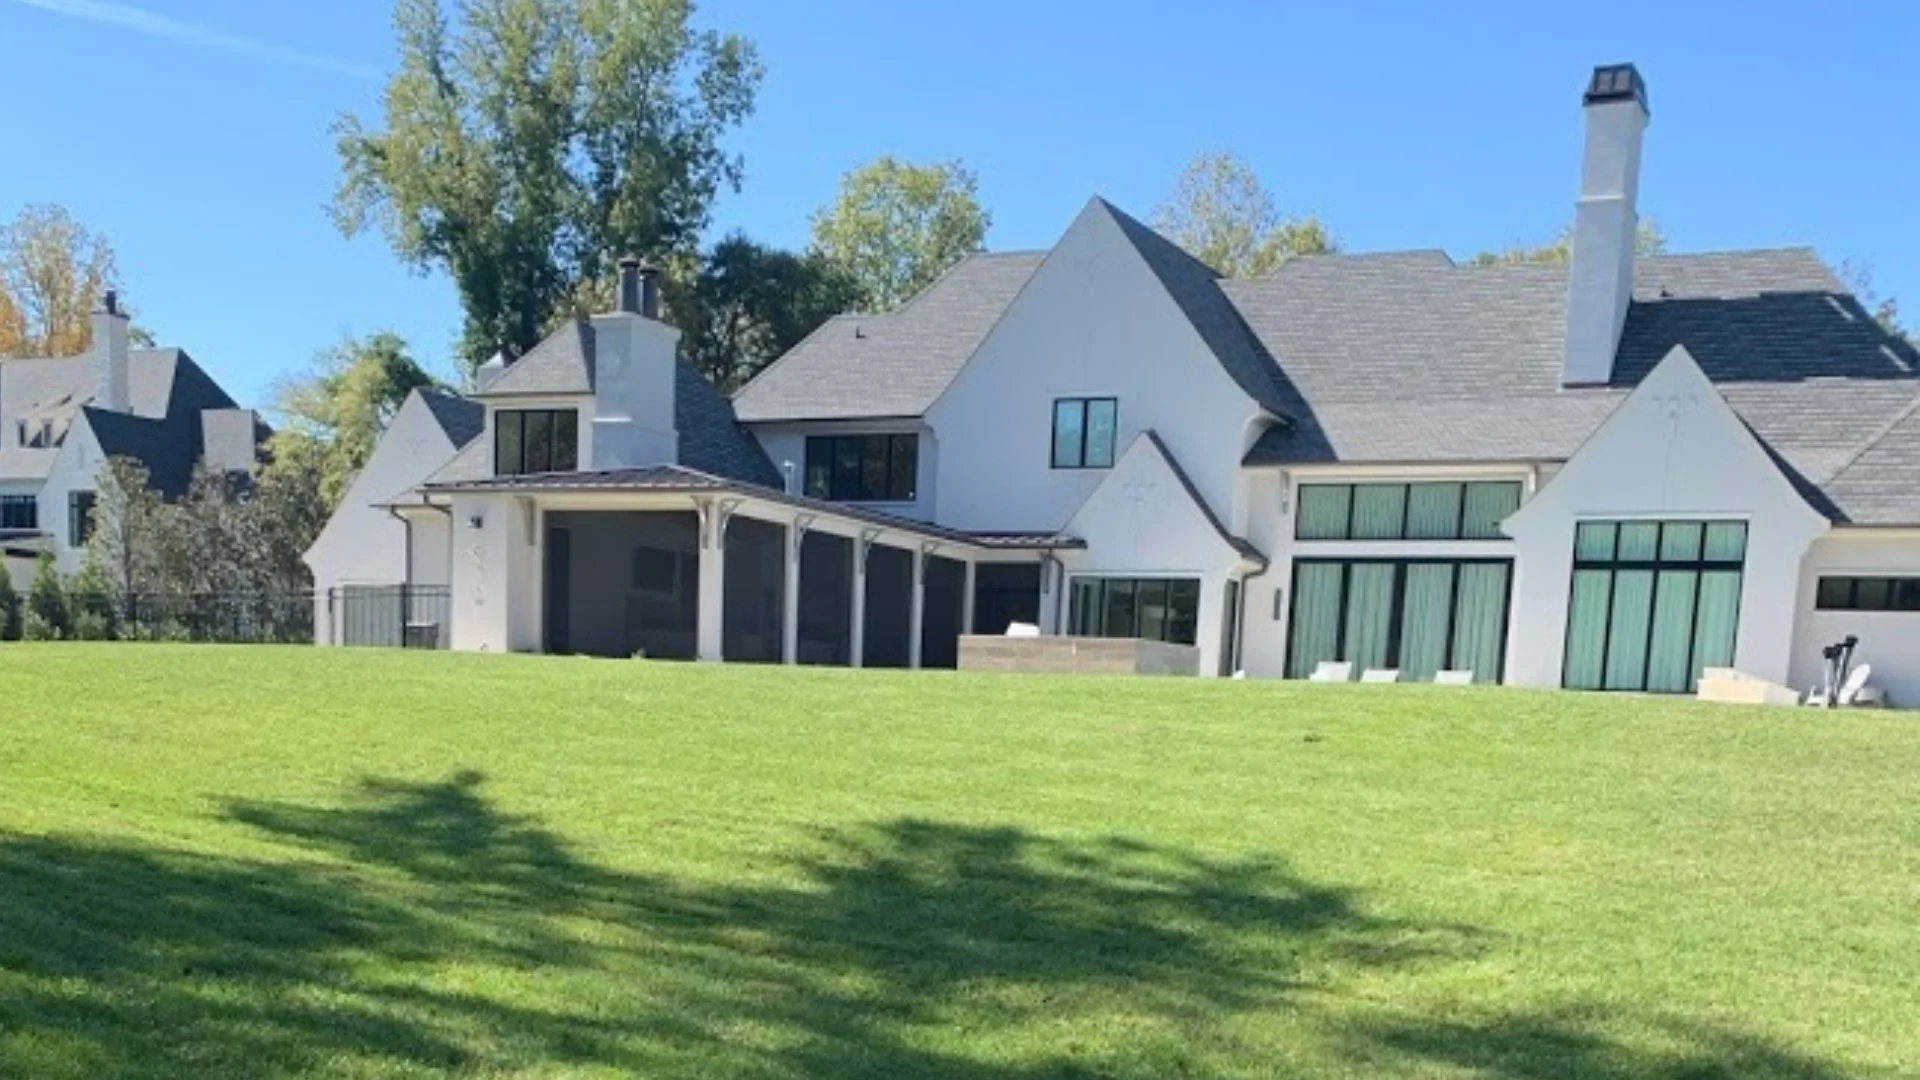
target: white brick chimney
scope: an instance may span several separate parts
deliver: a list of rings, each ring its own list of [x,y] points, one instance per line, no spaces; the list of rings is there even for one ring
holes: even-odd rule
[[[614,312],[592,318],[595,358],[592,469],[608,469],[677,463],[678,449],[675,403],[678,331],[659,320],[658,274],[630,256],[619,261],[620,277]]]
[[[1562,382],[1570,386],[1608,383],[1631,297],[1638,225],[1637,194],[1644,131],[1649,120],[1646,86],[1632,64],[1597,66],[1585,94],[1585,139],[1580,196],[1576,208],[1570,265]]]
[[[95,376],[95,392],[92,404],[94,408],[121,413],[130,412],[128,318],[121,309],[115,291],[107,290],[103,295],[99,307],[92,312],[90,363]]]

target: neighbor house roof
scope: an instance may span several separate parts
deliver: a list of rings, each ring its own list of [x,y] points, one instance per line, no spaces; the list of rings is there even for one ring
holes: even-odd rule
[[[202,411],[237,408],[233,400],[181,349],[132,350],[128,355],[129,413],[111,413],[89,407],[95,392],[95,372],[88,357],[0,360],[0,444],[0,479],[45,479],[58,451],[51,448],[16,447],[18,421],[27,417],[77,416],[84,410],[107,455],[136,457],[147,464],[157,488],[171,496],[183,492],[203,446]]]
[[[423,487],[428,495],[461,492],[525,492],[728,493],[769,501],[904,532],[980,547],[1003,549],[1065,549],[1085,547],[1084,541],[1060,534],[995,532],[972,533],[846,504],[792,494],[782,490],[675,464],[609,470],[518,475],[457,481],[432,481]]]

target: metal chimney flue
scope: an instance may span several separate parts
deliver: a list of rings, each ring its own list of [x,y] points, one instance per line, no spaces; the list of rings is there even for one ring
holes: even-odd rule
[[[618,290],[615,308],[616,312],[624,314],[639,314],[643,313],[642,272],[640,260],[635,256],[629,255],[619,259]]]

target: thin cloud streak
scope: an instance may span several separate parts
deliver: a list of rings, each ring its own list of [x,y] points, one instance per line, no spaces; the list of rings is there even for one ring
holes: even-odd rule
[[[80,20],[199,47],[220,50],[288,66],[295,66],[372,81],[380,76],[372,67],[223,32],[203,25],[158,14],[112,0],[12,0],[17,4]]]

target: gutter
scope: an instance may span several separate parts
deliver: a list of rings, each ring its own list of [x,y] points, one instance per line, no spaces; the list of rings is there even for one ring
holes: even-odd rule
[[[1244,670],[1243,658],[1244,644],[1247,632],[1247,619],[1249,591],[1249,584],[1253,579],[1267,575],[1271,568],[1271,563],[1263,563],[1258,569],[1241,577],[1238,595],[1240,608],[1235,620],[1236,628],[1235,638],[1232,644],[1234,654],[1231,658],[1229,676],[1235,675]]]

